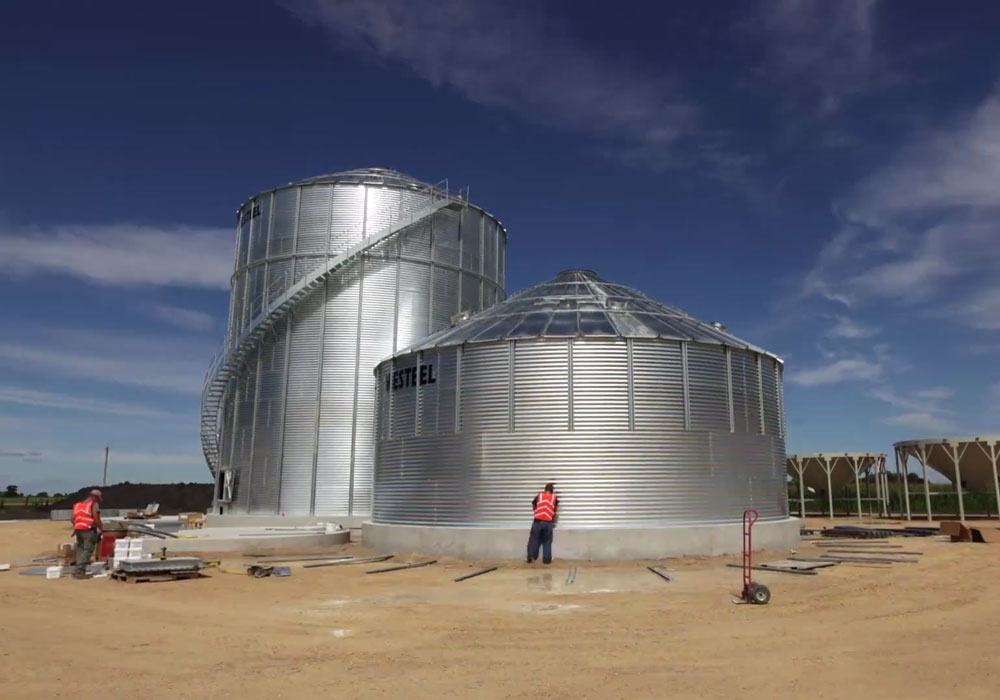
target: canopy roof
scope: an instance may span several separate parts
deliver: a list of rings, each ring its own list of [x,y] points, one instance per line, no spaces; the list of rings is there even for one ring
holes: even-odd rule
[[[780,361],[777,357],[730,334],[723,326],[699,321],[676,308],[654,301],[636,290],[610,282],[589,270],[567,270],[548,281],[521,292],[449,328],[435,333],[393,356],[398,356],[418,351],[464,344],[517,339],[585,337],[620,338],[661,338],[727,346],[766,354]]]

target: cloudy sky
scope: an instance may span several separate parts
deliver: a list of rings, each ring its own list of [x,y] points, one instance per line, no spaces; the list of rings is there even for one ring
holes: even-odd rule
[[[100,479],[104,445],[111,445],[111,479],[206,481],[208,474],[197,443],[197,405],[203,375],[225,326],[235,207],[260,190],[321,173],[373,165],[392,167],[432,182],[448,177],[509,228],[508,290],[516,291],[568,267],[587,267],[729,329],[785,358],[789,451],[888,451],[895,440],[931,435],[1000,433],[1000,43],[996,39],[1000,5],[970,0],[959,13],[939,2],[768,0],[757,2],[606,3],[383,0],[310,0],[87,4],[38,0],[7,8],[0,32],[0,429],[0,481],[31,490],[66,490]]]

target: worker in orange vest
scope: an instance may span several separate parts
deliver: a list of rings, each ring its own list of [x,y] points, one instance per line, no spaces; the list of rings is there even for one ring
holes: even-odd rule
[[[540,546],[544,565],[552,562],[552,545],[554,522],[558,503],[558,499],[554,492],[554,484],[548,482],[542,492],[533,499],[534,520],[532,524],[527,549],[527,563],[531,563],[538,558]]]
[[[73,508],[72,519],[76,543],[76,557],[73,578],[86,578],[86,569],[91,560],[95,548],[100,541],[103,527],[100,515],[100,502],[102,498],[101,490],[93,489],[84,501],[74,504]]]

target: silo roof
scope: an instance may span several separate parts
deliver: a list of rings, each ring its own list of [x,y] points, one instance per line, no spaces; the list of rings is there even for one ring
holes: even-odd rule
[[[722,345],[762,353],[781,361],[777,357],[732,335],[722,326],[697,320],[680,310],[653,300],[634,289],[605,280],[591,270],[565,270],[550,280],[521,292],[447,329],[442,330],[397,353],[393,357],[423,350],[473,343],[540,338],[600,337],[609,338],[659,338]]]

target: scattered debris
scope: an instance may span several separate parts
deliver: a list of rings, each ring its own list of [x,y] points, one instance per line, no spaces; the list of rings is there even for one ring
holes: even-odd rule
[[[836,565],[836,562],[805,562],[798,560],[784,560],[782,561],[754,564],[750,567],[754,570],[771,571],[783,573],[809,575],[816,575],[818,572],[813,569],[822,568]],[[730,563],[726,565],[731,568],[741,568],[742,564],[734,563]]]
[[[303,568],[312,568],[356,564],[381,562],[393,558],[394,555],[384,555],[379,556],[356,558],[346,559],[303,564]]]
[[[951,542],[966,542],[987,543],[1000,542],[1000,529],[994,528],[986,528],[970,527],[958,521],[943,521],[938,534],[949,536]]]
[[[487,568],[483,569],[463,575],[453,579],[453,582],[460,582],[472,578],[495,571],[500,567],[497,566]]]
[[[4,564],[0,564],[0,571],[8,571],[12,568],[10,563],[2,563]]]
[[[247,574],[254,578],[263,578],[272,576],[279,577],[291,576],[291,569],[287,566],[268,566],[250,565],[247,570]]]
[[[855,554],[862,553],[868,555],[881,555],[886,556],[909,555],[922,555],[923,552],[908,550],[893,550],[889,551],[875,550],[864,548],[844,547],[842,548],[823,548],[822,552],[833,554]]]
[[[939,534],[938,529],[934,528],[908,526],[902,529],[878,528],[871,528],[859,526],[839,525],[830,528],[816,531],[824,537],[833,538],[878,539],[883,539],[891,537],[927,537]]]
[[[577,572],[577,568],[573,566],[569,571],[567,575],[566,584],[572,584],[575,580]]]
[[[261,558],[256,560],[259,563],[265,563],[269,564],[280,563],[291,563],[307,561],[338,561],[350,559],[354,559],[354,555],[338,555],[334,556],[326,555],[311,555],[296,557],[292,556],[288,557]]]
[[[660,567],[654,566],[648,566],[647,569],[668,582],[672,582],[672,577],[664,570]]]
[[[418,562],[389,567],[379,569],[369,570],[364,573],[368,574],[376,574],[428,566],[436,563],[436,559],[423,562]]]

